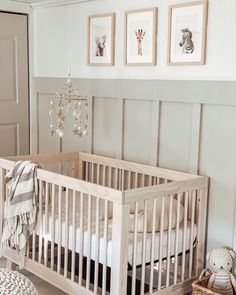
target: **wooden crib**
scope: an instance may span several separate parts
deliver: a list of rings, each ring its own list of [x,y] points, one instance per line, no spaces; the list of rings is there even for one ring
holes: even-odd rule
[[[192,282],[200,273],[204,265],[207,199],[208,181],[207,177],[194,175],[106,157],[83,153],[67,153],[62,154],[27,156],[4,159],[0,159],[0,215],[1,221],[0,236],[1,238],[4,215],[4,202],[8,196],[5,181],[5,175],[14,165],[15,161],[22,160],[31,160],[41,164],[43,169],[39,169],[37,175],[39,186],[39,205],[37,226],[32,237],[28,242],[25,260],[25,268],[40,277],[69,294],[110,294],[114,295],[159,294],[184,294],[190,291]],[[4,255],[12,263],[18,264],[18,256],[15,250],[9,248]]]

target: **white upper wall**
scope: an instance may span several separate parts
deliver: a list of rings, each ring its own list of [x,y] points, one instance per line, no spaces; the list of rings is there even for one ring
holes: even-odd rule
[[[184,79],[217,80],[236,80],[236,40],[235,36],[236,20],[236,0],[209,0],[209,10],[207,52],[206,65],[200,66],[180,66],[176,67],[167,65],[167,46],[168,24],[168,5],[176,3],[189,2],[188,0],[96,0],[90,2],[65,6],[49,8],[35,8],[34,15],[34,45],[35,51],[34,59],[35,63],[34,72],[35,76],[46,77],[66,77],[70,65],[73,77],[88,78],[158,79]],[[129,9],[142,8],[145,7],[159,7],[159,13],[158,42],[157,57],[158,65],[153,67],[128,67],[124,66],[124,11]],[[116,61],[114,67],[92,67],[87,65],[87,19],[88,15],[107,12],[116,12],[117,16],[116,27]]]

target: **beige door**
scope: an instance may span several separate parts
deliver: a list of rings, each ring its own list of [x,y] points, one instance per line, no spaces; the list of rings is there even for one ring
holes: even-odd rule
[[[27,40],[27,16],[23,15],[4,13],[0,12],[0,157],[14,155],[25,154],[29,154],[29,125],[28,102],[28,63]]]

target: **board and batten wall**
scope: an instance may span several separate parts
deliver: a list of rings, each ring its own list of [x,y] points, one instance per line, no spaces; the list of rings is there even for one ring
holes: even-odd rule
[[[65,151],[85,151],[108,156],[155,165],[168,168],[210,176],[210,193],[208,215],[208,248],[223,245],[227,245],[236,248],[235,224],[236,194],[236,82],[178,81],[162,81],[75,79],[74,83],[79,85],[88,96],[89,102],[89,136],[81,140],[72,134],[73,118],[68,118],[65,129],[65,135],[61,145],[57,136],[51,137],[49,133],[49,119],[48,114],[50,98],[61,86],[65,79],[53,78],[35,78],[34,83],[36,95],[35,114],[32,119],[32,132],[33,152],[42,153]]]
[[[236,98],[236,38],[233,38],[236,25],[236,0],[209,0],[209,8],[207,54],[207,64],[202,66],[192,66],[170,67],[167,63],[168,5],[190,1],[186,0],[144,0],[95,0],[95,1],[67,6],[33,9],[33,58],[34,62],[33,69],[31,104],[31,153],[39,153],[79,150],[185,171],[207,175],[211,178],[208,215],[208,249],[221,245],[233,246],[236,251]],[[145,7],[159,7],[157,61],[157,67],[124,67],[124,10]],[[58,138],[49,136],[49,120],[48,115],[50,98],[63,85],[69,66],[75,81],[89,98],[90,133],[86,139],[79,139],[72,135],[72,118],[67,118],[66,132],[61,145]],[[87,62],[87,15],[116,11],[116,52],[115,67],[88,67]]]

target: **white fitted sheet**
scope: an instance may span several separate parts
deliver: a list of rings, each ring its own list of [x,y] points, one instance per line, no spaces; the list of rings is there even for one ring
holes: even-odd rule
[[[55,214],[55,236],[54,243],[63,245],[61,247],[68,247],[68,249],[73,250],[72,244],[73,242],[73,232],[75,232],[75,252],[79,253],[80,239],[79,214],[76,212],[76,222],[75,231],[73,230],[71,212],[69,215],[69,221],[68,240],[66,236],[66,232],[65,211],[63,207],[62,213],[61,232],[61,244],[59,240],[59,224],[58,213]],[[108,219],[107,252],[107,266],[111,267],[112,259],[112,219]],[[96,259],[96,246],[97,244],[95,231],[96,227],[95,216],[92,216],[91,229],[91,259],[95,261]],[[99,262],[103,264],[105,260],[104,243],[104,227],[102,220],[100,224],[99,253]],[[89,237],[87,228],[87,218],[84,216],[83,237],[83,256],[87,257],[89,252],[88,246],[89,242]],[[142,255],[143,233],[137,233],[137,246],[136,265],[140,265],[142,262]],[[48,222],[48,229],[45,233],[44,227],[45,223],[45,215],[43,215],[43,223],[41,223],[43,231],[43,238],[47,238],[50,242],[52,238],[52,217],[49,215]],[[152,233],[146,233],[146,254],[145,260],[147,264],[151,261],[150,252],[151,254]],[[184,225],[183,222],[179,225],[178,254],[183,252]],[[167,258],[168,231],[164,231],[162,239],[162,258]],[[128,261],[131,266],[133,263],[133,233],[129,233]],[[191,248],[191,224],[188,220],[187,225],[185,248],[186,251]],[[154,260],[159,260],[159,252],[160,232],[155,232],[155,239]],[[171,229],[170,256],[175,255],[175,243],[176,229]],[[193,241],[195,241],[197,233],[197,227],[194,223],[193,232]],[[38,224],[36,232],[39,236],[40,231],[40,227]]]

